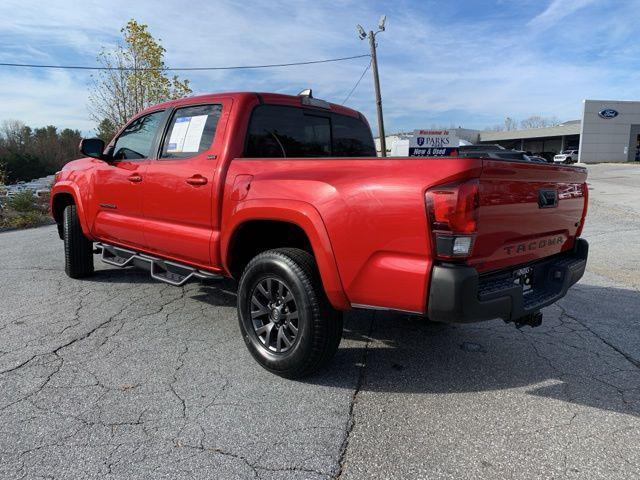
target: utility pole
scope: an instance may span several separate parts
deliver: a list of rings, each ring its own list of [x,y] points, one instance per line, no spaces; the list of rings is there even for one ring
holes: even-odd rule
[[[386,16],[383,15],[380,19],[377,32],[372,30],[367,34],[361,25],[356,25],[360,40],[369,39],[371,54],[371,61],[374,83],[379,134],[381,153],[381,157],[386,157],[386,142],[383,117],[379,77],[377,60],[376,45],[376,35],[385,30],[385,26]]]

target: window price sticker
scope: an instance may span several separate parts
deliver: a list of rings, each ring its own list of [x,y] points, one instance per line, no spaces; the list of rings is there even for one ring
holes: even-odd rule
[[[197,115],[199,116],[181,117],[176,119],[172,130],[168,145],[167,152],[172,153],[183,153],[198,152],[203,132],[207,121],[208,115]]]

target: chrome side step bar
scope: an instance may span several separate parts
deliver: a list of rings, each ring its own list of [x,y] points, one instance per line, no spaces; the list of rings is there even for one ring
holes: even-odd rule
[[[120,247],[115,246],[102,243],[96,243],[96,249],[101,251],[101,260],[105,263],[121,268],[129,266],[136,266],[150,270],[151,277],[157,280],[176,286],[182,286],[188,281],[193,278],[218,280],[223,278],[223,276],[194,268],[190,266],[144,254]]]

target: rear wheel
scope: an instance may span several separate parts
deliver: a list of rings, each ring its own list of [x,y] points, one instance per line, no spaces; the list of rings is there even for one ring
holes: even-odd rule
[[[93,255],[93,243],[83,235],[77,211],[76,205],[70,205],[65,208],[63,215],[63,230],[65,257],[65,271],[68,276],[75,279],[86,277],[92,274],[94,270]]]
[[[283,248],[263,252],[249,262],[241,278],[238,291],[238,311],[240,327],[246,344],[253,357],[266,369],[273,373],[288,378],[296,378],[311,374],[324,366],[333,358],[342,336],[342,314],[333,309],[326,298],[314,259],[308,252],[299,249]]]

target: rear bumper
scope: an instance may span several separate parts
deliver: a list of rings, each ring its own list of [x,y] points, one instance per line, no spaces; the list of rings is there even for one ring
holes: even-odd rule
[[[569,288],[577,282],[584,274],[588,255],[588,244],[586,240],[578,238],[574,250],[526,265],[519,265],[510,270],[482,276],[472,267],[449,265],[437,265],[433,267],[427,310],[427,315],[431,320],[452,323],[466,323],[501,318],[507,321],[512,321],[533,313],[565,296]],[[525,294],[522,287],[513,282],[513,272],[523,267],[532,267],[532,289]]]

